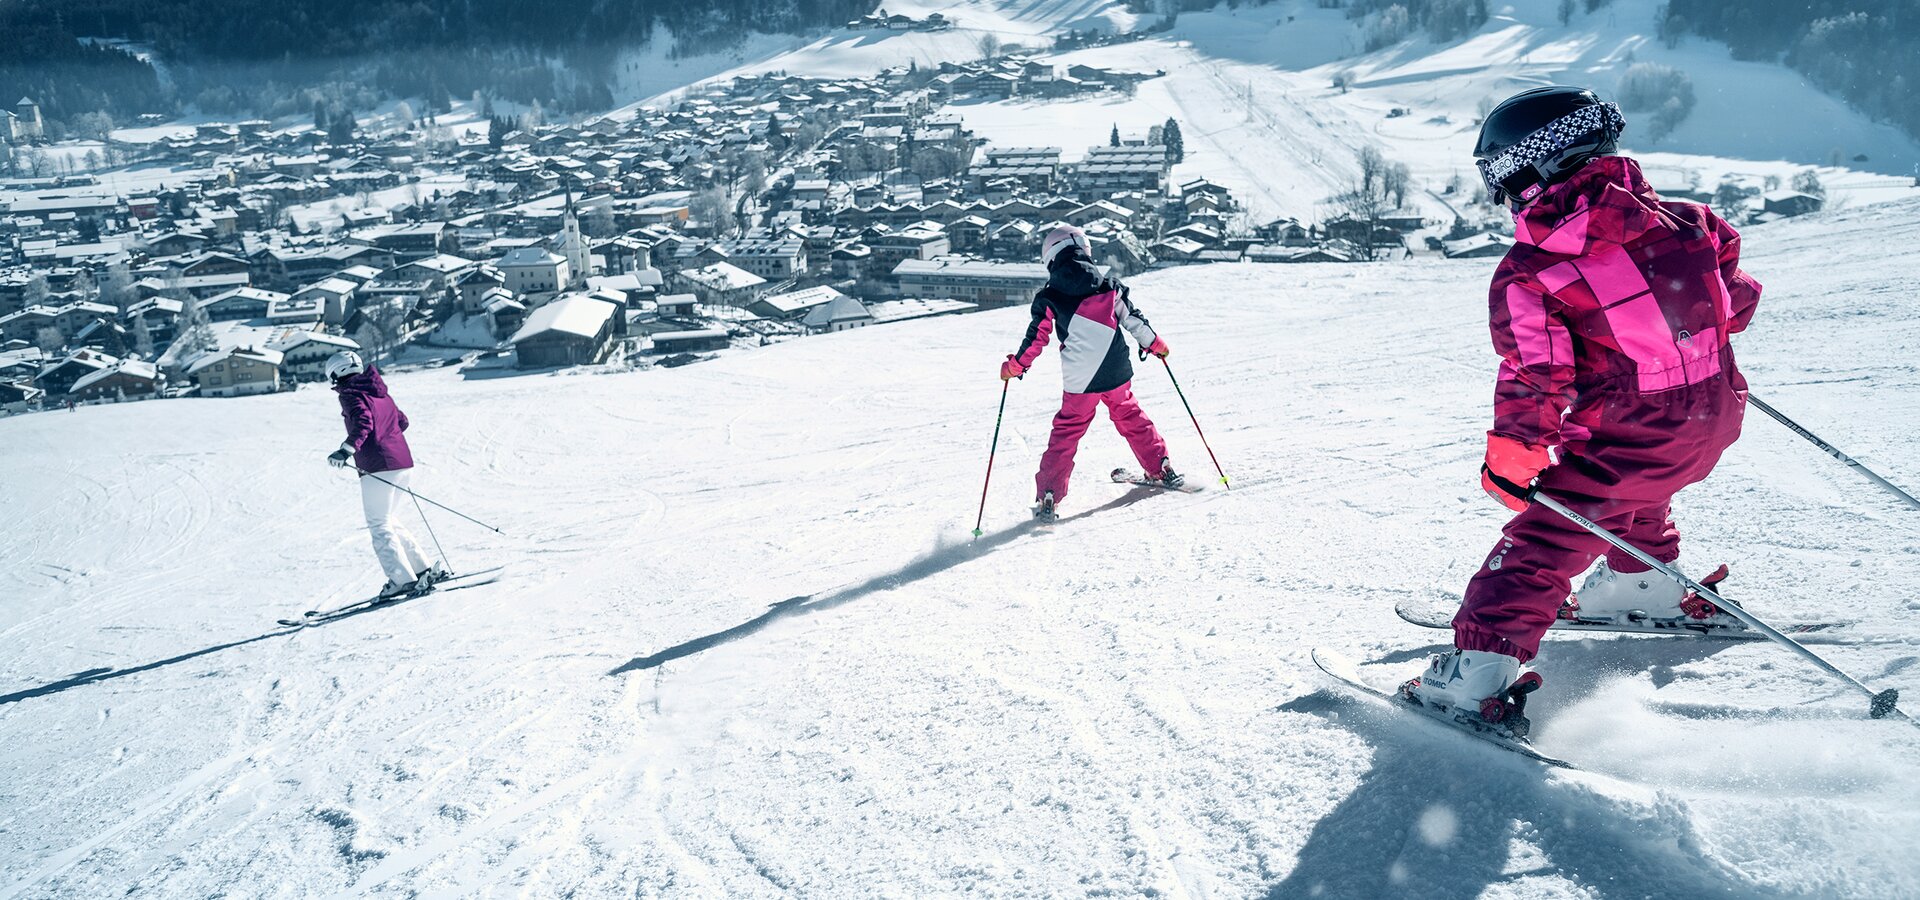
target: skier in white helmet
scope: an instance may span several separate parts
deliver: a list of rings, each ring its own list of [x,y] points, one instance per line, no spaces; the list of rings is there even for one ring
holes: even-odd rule
[[[1090,425],[1098,408],[1104,403],[1115,426],[1129,444],[1145,475],[1175,488],[1185,481],[1170,465],[1165,441],[1131,394],[1132,365],[1122,332],[1130,333],[1142,349],[1164,359],[1171,351],[1130,300],[1128,288],[1116,279],[1103,275],[1092,261],[1090,241],[1080,228],[1063,224],[1049,233],[1042,244],[1041,261],[1049,271],[1049,283],[1037,293],[1031,307],[1032,320],[1020,347],[1001,366],[1002,381],[1022,376],[1044,350],[1051,334],[1058,334],[1064,387],[1062,403],[1036,477],[1036,518],[1052,520],[1056,504],[1065,498],[1079,440]]]
[[[410,484],[413,461],[404,433],[410,423],[391,398],[377,368],[368,365],[353,351],[340,351],[328,359],[325,372],[338,396],[347,432],[346,440],[327,459],[335,468],[353,465],[358,472],[364,510],[374,549],[388,579],[379,596],[387,598],[425,591],[448,575],[443,564],[435,564],[395,516]]]

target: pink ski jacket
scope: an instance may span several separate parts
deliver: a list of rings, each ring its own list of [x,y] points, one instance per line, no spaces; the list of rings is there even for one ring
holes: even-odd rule
[[[1745,329],[1755,311],[1762,286],[1739,269],[1739,234],[1704,205],[1660,199],[1630,158],[1603,155],[1516,214],[1516,242],[1496,271],[1490,293],[1492,343],[1502,358],[1495,395],[1493,432],[1543,447],[1584,440],[1613,417],[1629,415],[1635,400],[1728,376],[1735,391],[1745,391],[1729,346],[1730,336]]]

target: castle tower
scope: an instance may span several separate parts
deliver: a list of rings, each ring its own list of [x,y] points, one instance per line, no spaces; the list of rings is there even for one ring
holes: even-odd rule
[[[23,141],[39,139],[44,136],[44,125],[38,105],[30,98],[22,97],[16,106],[14,111],[17,117],[18,138]]]

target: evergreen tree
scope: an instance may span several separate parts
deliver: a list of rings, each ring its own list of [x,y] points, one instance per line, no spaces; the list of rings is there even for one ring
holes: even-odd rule
[[[498,150],[503,146],[504,138],[511,129],[502,118],[495,116],[489,118],[488,143],[491,149]]]
[[[1110,136],[1110,147],[1121,147],[1121,139],[1116,123],[1113,127]]]
[[[1167,149],[1169,159],[1176,164],[1184,161],[1184,141],[1177,121],[1170,117],[1163,126],[1163,142]]]
[[[330,133],[330,119],[325,101],[320,99],[315,99],[313,109],[313,125],[316,130],[323,133]]]

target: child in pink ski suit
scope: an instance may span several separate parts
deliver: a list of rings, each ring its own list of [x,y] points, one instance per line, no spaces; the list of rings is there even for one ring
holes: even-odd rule
[[[1738,232],[1703,205],[1660,198],[1631,158],[1599,154],[1516,210],[1515,244],[1496,271],[1491,288],[1491,331],[1501,361],[1484,470],[1522,487],[1537,479],[1540,490],[1666,563],[1679,556],[1679,534],[1668,513],[1674,493],[1705,478],[1740,431],[1747,390],[1728,340],[1749,325],[1762,288],[1740,269]],[[1483,474],[1483,487],[1518,513],[1504,528],[1502,539],[1472,579],[1454,623],[1456,647],[1530,660],[1570,591],[1571,581],[1605,551],[1611,568],[1624,574],[1648,569],[1554,512],[1509,495]]]
[[[1055,503],[1066,498],[1076,447],[1103,403],[1115,427],[1128,442],[1143,472],[1151,479],[1172,479],[1165,442],[1131,393],[1132,367],[1123,329],[1151,353],[1165,358],[1170,349],[1130,301],[1126,286],[1101,274],[1092,261],[1087,237],[1075,226],[1061,226],[1050,233],[1043,244],[1042,260],[1049,270],[1049,283],[1037,293],[1031,307],[1032,319],[1020,347],[1001,366],[1002,381],[1022,376],[1044,350],[1051,334],[1058,333],[1064,389],[1061,408],[1054,418],[1051,436],[1036,476],[1036,500],[1044,502],[1050,493]]]

